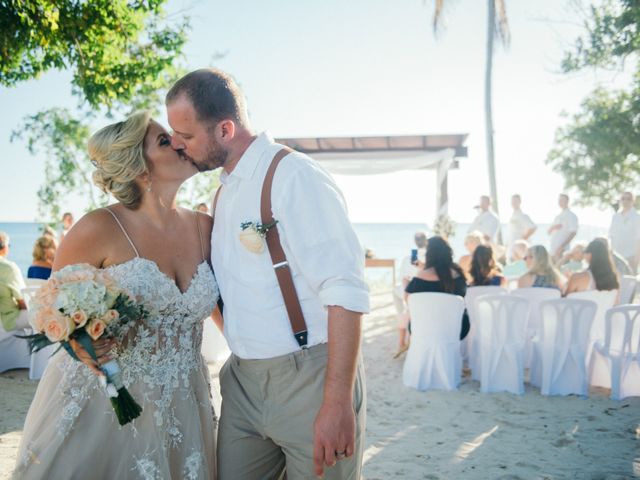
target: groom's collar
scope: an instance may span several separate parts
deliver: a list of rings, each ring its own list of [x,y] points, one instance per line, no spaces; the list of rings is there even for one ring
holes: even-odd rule
[[[223,171],[220,177],[221,182],[224,183],[230,178],[235,177],[242,179],[251,179],[256,171],[261,155],[273,142],[272,136],[267,132],[260,132],[245,151],[236,165],[230,175]]]

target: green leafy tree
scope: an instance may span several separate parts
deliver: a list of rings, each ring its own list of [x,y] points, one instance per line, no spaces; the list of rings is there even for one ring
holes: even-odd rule
[[[187,24],[169,25],[165,24],[162,6],[166,0],[131,1],[117,0],[69,1],[59,2],[43,0],[0,0],[0,84],[10,86],[34,78],[51,69],[67,69],[72,71],[74,92],[93,107],[111,106],[116,102],[127,102],[143,91],[153,91],[165,87],[164,72],[171,68],[185,43]]]
[[[577,39],[573,51],[567,53],[562,62],[563,72],[568,73],[590,68],[624,70],[629,63],[635,67],[629,88],[610,91],[600,87],[593,91],[582,103],[578,112],[568,117],[568,123],[556,130],[555,145],[548,155],[547,162],[564,177],[567,187],[580,191],[579,203],[615,206],[620,191],[635,189],[640,179],[640,70],[638,55],[640,51],[640,3],[636,0],[610,0],[599,6],[591,6],[585,25],[585,34]]]
[[[166,0],[131,1],[117,0],[36,1],[0,0],[0,85],[10,87],[54,69],[72,71],[72,91],[80,106],[71,113],[68,109],[54,108],[28,116],[12,135],[12,140],[24,140],[31,154],[45,153],[45,182],[38,191],[40,216],[47,221],[59,218],[65,200],[71,193],[85,198],[90,209],[105,204],[109,198],[92,185],[91,176],[93,168],[86,152],[88,138],[101,118],[120,119],[138,109],[147,109],[157,116],[166,89],[184,72],[177,66],[186,40],[188,21],[168,22],[162,8]],[[181,191],[180,202],[191,207],[195,201],[207,200],[204,192],[215,184],[217,176],[209,174],[193,180]]]

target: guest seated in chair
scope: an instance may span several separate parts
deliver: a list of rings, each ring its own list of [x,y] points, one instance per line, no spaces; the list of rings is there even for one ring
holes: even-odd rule
[[[405,299],[405,289],[411,280],[416,274],[421,263],[418,259],[414,261],[410,255],[402,258],[399,263],[400,283],[394,286],[393,294],[393,298],[397,314],[397,323],[399,335],[399,339],[398,348],[394,356],[396,358],[409,348],[409,334],[408,329],[409,315]],[[424,258],[427,242],[427,234],[423,231],[417,231],[414,235],[414,240],[417,252],[417,258]]]
[[[530,244],[525,240],[520,239],[515,241],[511,247],[510,261],[505,266],[503,270],[504,276],[509,279],[516,279],[525,274],[528,270],[524,257],[525,257]]]
[[[470,278],[470,273],[472,258],[474,252],[477,246],[485,244],[485,239],[481,231],[472,231],[467,234],[464,241],[464,245],[468,252],[468,254],[461,256],[459,260],[459,265],[462,269],[466,277],[466,278]]]
[[[534,245],[528,249],[525,260],[528,270],[518,281],[518,288],[538,287],[547,288],[554,288],[562,290],[565,280],[561,273],[551,264],[551,259],[547,250],[543,245]]]
[[[27,278],[40,279],[46,280],[50,277],[57,247],[56,239],[48,235],[44,235],[36,240],[33,251],[33,261],[27,272]]]
[[[407,296],[414,293],[431,292],[447,293],[464,297],[467,289],[464,272],[460,266],[453,262],[453,251],[447,241],[437,235],[428,239],[427,246],[425,268],[417,273],[415,277],[410,281],[405,290]],[[470,324],[466,310],[463,316],[460,336],[461,340],[465,338],[469,331]]]
[[[560,271],[568,278],[575,273],[583,271],[586,267],[584,255],[586,246],[586,243],[582,242],[575,242],[570,251],[565,253],[559,264]]]
[[[607,244],[598,239],[589,242],[584,252],[584,256],[587,263],[589,265],[587,269],[581,272],[573,274],[570,278],[566,288],[565,295],[575,292],[593,290],[612,290],[619,289],[619,283],[614,266],[612,257]]]
[[[470,275],[472,280],[471,286],[506,286],[506,279],[502,274],[495,260],[492,247],[488,245],[479,245],[474,252],[470,271]]]
[[[25,287],[24,281],[21,273],[17,265],[6,258],[9,251],[9,236],[4,232],[0,232],[0,321],[4,330],[8,331],[25,328],[29,327],[25,301],[22,296],[21,290]]]

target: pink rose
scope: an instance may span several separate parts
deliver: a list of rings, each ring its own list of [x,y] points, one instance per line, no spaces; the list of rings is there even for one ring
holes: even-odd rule
[[[81,310],[74,312],[71,316],[71,317],[75,324],[77,328],[83,327],[87,322],[88,318],[87,314],[82,310]]]
[[[106,326],[105,322],[101,319],[93,319],[87,324],[86,330],[89,336],[94,340],[96,340],[102,336],[105,330]]]
[[[102,319],[107,325],[109,324],[113,321],[118,319],[120,315],[118,311],[113,309],[110,309],[103,315]]]
[[[71,318],[66,316],[52,309],[52,314],[46,320],[44,326],[44,333],[51,342],[58,342],[69,339],[69,335],[75,330],[75,324]]]

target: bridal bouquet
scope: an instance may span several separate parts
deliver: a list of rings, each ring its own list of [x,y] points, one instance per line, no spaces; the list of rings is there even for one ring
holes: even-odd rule
[[[49,345],[59,343],[74,359],[78,359],[70,344],[70,340],[75,340],[97,361],[97,357],[91,341],[103,338],[116,338],[135,322],[148,314],[143,307],[135,302],[124,290],[120,288],[107,272],[86,264],[68,265],[55,273],[36,293],[30,307],[30,322],[36,334],[23,337],[29,341],[31,351],[35,352]],[[120,424],[123,425],[138,417],[142,410],[126,389],[122,381],[120,368],[115,360],[111,360],[100,367],[105,374],[102,380]]]

